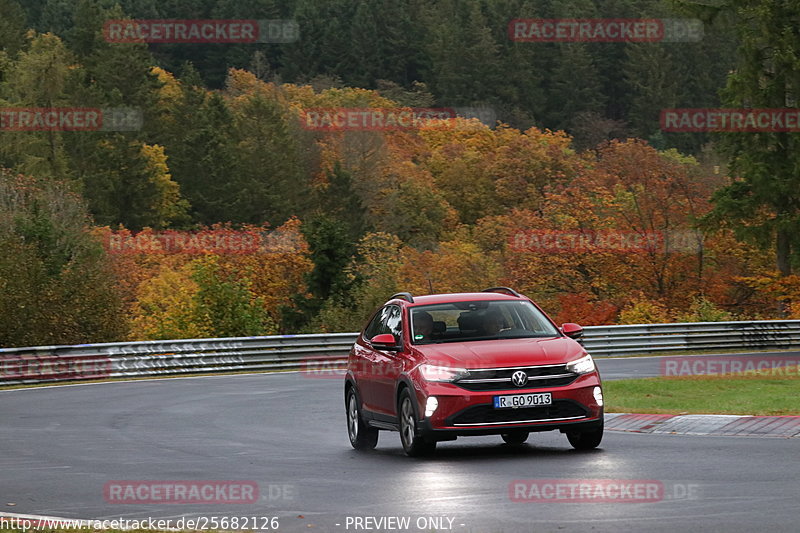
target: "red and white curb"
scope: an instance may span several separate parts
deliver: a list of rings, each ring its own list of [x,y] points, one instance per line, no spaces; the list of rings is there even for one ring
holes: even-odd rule
[[[800,416],[761,416],[739,415],[683,415],[606,413],[605,418],[605,429],[641,433],[664,434],[723,436],[796,437],[800,437]]]

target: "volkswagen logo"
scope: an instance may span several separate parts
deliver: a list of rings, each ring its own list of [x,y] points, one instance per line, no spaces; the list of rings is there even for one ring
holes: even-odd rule
[[[513,384],[518,387],[522,387],[527,383],[528,379],[526,372],[520,370],[515,372],[514,372],[511,379]]]

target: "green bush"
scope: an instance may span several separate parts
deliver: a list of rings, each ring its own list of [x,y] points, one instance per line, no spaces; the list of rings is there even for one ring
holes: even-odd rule
[[[670,322],[670,317],[666,307],[657,302],[641,299],[627,306],[620,312],[618,322],[620,324],[644,324],[665,323]]]
[[[735,320],[736,318],[730,313],[718,308],[715,304],[704,297],[701,296],[694,299],[687,313],[677,314],[674,319],[678,322],[714,322]]]
[[[0,300],[0,346],[14,346],[85,343],[119,340],[125,337],[128,323],[120,319],[124,312],[114,276],[101,243],[90,231],[90,221],[85,204],[65,183],[28,177],[0,168]]]

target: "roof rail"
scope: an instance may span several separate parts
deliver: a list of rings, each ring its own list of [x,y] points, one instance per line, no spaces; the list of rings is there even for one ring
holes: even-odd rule
[[[501,287],[494,287],[485,289],[480,292],[491,292],[504,294],[520,298],[522,296],[513,289],[508,287],[504,287],[500,286]]]
[[[414,300],[412,295],[408,292],[400,292],[395,294],[390,297],[390,300],[395,299],[402,299],[414,304]]]

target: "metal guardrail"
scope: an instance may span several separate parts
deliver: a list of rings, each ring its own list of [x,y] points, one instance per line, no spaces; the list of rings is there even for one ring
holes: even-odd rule
[[[304,369],[312,361],[343,362],[358,334],[352,333],[276,336],[109,343],[0,349],[0,384],[34,383],[45,381],[69,381],[89,379],[139,377],[193,373],[205,373],[239,371],[288,370]]]
[[[739,350],[788,349],[800,347],[800,320],[777,320],[773,321],[739,321],[636,325],[596,326],[586,328],[582,343],[589,353],[595,356],[604,356],[649,353],[688,352],[703,350]]]
[[[109,378],[116,378],[241,371],[286,370],[330,370],[343,365],[357,333],[323,334],[161,341],[128,342],[58,346],[44,346],[0,349],[0,384],[15,384]],[[780,320],[776,321],[720,322],[606,326],[591,326],[584,329],[582,343],[592,356],[606,356],[651,353],[689,352],[701,350],[751,350],[800,348],[800,320]]]

